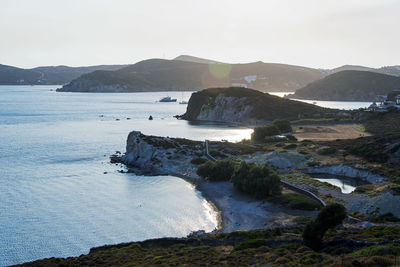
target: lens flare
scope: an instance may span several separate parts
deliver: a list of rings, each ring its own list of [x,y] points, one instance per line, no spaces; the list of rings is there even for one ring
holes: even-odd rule
[[[229,64],[210,64],[209,67],[209,71],[213,77],[220,79],[227,77],[230,73],[232,69],[232,66]]]

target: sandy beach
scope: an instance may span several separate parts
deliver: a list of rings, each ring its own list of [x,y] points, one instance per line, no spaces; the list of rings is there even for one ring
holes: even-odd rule
[[[242,230],[250,230],[289,226],[294,224],[293,221],[294,217],[302,215],[307,216],[311,216],[316,213],[312,211],[291,210],[283,208],[266,201],[260,201],[239,192],[233,187],[232,183],[228,181],[218,182],[209,182],[199,177],[194,173],[184,175],[175,173],[170,175],[179,177],[193,184],[214,207],[218,213],[218,231],[227,232]]]

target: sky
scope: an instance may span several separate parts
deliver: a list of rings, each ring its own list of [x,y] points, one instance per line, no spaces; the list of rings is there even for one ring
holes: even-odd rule
[[[231,63],[242,63],[258,61],[290,64],[319,68],[332,68],[347,64],[377,67],[400,64],[400,0],[200,0],[8,0],[0,0],[0,64],[29,68],[39,66],[58,65],[83,66],[105,64],[131,64],[145,59],[154,58],[172,59],[182,54],[186,54]]]

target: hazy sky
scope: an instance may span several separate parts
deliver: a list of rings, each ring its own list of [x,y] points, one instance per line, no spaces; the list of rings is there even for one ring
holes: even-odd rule
[[[346,64],[355,64],[376,67],[387,65],[400,65],[400,0],[140,0],[0,0],[0,63],[22,67],[31,67],[45,65],[66,65],[75,66],[105,64],[122,64],[131,63],[150,58],[173,58],[181,54],[188,54],[232,63],[257,61],[285,63],[323,68],[331,68]]]

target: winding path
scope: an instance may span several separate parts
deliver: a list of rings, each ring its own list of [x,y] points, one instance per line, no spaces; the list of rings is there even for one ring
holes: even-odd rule
[[[280,181],[282,185],[283,186],[291,190],[307,196],[312,198],[319,202],[322,206],[326,206],[326,203],[321,199],[317,196],[311,192],[307,190],[303,189],[292,184],[287,181],[281,179]],[[217,160],[209,154],[209,140],[205,140],[205,156],[210,160],[215,162]]]

